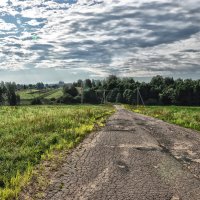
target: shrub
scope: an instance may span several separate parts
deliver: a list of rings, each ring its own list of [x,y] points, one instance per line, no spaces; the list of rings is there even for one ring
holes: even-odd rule
[[[42,100],[39,98],[35,98],[31,101],[31,105],[41,105],[42,104]]]

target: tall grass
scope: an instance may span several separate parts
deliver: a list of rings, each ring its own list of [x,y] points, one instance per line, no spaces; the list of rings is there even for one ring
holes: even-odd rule
[[[93,130],[95,123],[101,125],[104,119],[113,112],[113,108],[106,106],[25,106],[21,107],[0,107],[0,199],[8,199],[16,197],[22,186],[28,182],[32,172],[32,168],[39,163],[46,153],[55,149],[71,148],[83,139],[86,134]]]
[[[200,107],[193,107],[173,106],[154,106],[138,107],[128,106],[128,105],[125,107],[132,111],[143,114],[147,115],[175,124],[188,128],[189,128],[200,131]]]

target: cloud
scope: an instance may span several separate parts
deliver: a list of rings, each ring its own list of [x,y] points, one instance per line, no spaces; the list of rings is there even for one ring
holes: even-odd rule
[[[39,0],[29,1],[12,0],[8,1],[4,0],[0,7],[0,45],[4,47],[0,51],[1,69],[8,70],[20,70],[26,68],[42,68],[71,69],[77,74],[83,71],[87,72],[93,77],[101,77],[113,73],[122,76],[150,76],[158,74],[171,75],[175,73],[180,74],[191,72],[200,73],[200,49],[198,44],[200,43],[200,15],[198,7],[200,0],[187,0],[183,1],[179,0],[175,1],[169,0],[126,0],[122,1],[112,0],[81,0],[77,1],[73,0],[69,1],[65,0],[53,0],[43,1]]]

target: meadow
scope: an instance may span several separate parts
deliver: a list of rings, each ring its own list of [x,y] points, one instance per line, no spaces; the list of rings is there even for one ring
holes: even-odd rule
[[[97,126],[103,126],[105,119],[115,110],[110,106],[98,106],[84,105],[68,106],[62,105],[64,106],[31,106],[9,107],[8,106],[0,107],[0,199],[9,199],[17,196],[20,190],[30,179],[33,168],[44,159],[52,152],[72,148],[77,144],[90,132]]]
[[[57,98],[61,97],[63,95],[62,88],[57,88],[59,89],[43,89],[39,90],[35,89],[27,89],[18,91],[17,94],[19,94],[22,101],[23,100],[31,100],[35,98],[42,98],[46,99]]]
[[[126,108],[134,112],[135,112],[151,116],[162,120],[171,123],[179,125],[184,127],[189,128],[200,131],[200,107],[172,106],[144,106],[146,107],[141,106],[139,107],[126,105]]]

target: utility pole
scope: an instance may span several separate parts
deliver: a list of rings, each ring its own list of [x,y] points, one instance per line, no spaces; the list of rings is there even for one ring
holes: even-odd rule
[[[103,99],[105,105],[106,102],[106,99],[105,90],[104,88],[103,97],[104,101]]]
[[[139,90],[137,86],[137,108],[139,105]]]
[[[139,105],[139,97],[141,99],[143,106],[145,106],[144,102],[138,87],[137,88],[137,108]]]
[[[144,107],[145,105],[143,99],[139,90],[138,88],[138,92],[143,105]]]

